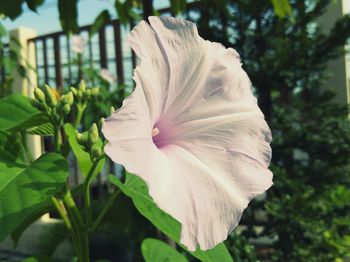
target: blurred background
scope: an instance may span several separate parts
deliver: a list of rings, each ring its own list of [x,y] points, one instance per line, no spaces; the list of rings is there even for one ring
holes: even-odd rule
[[[241,56],[243,67],[251,78],[259,104],[273,133],[273,156],[271,168],[274,174],[274,186],[264,195],[253,201],[245,212],[240,225],[229,237],[226,243],[235,261],[350,261],[350,130],[348,106],[350,97],[349,89],[350,81],[349,39],[350,33],[350,0],[222,0],[218,1],[152,0],[133,1],[91,0],[17,0],[15,1],[0,1],[0,98],[15,92],[28,93],[34,86],[46,83],[60,91],[76,85],[83,78],[89,85],[101,87],[99,96],[89,107],[83,117],[83,126],[88,127],[94,122],[110,114],[112,106],[118,108],[124,98],[133,90],[132,71],[138,61],[125,42],[126,35],[138,21],[151,15],[175,15],[196,22],[201,37],[235,48]],[[92,257],[98,257],[102,254],[113,261],[141,261],[140,244],[145,237],[165,237],[136,211],[129,199],[121,197],[109,212],[103,224],[92,237],[91,250]],[[47,215],[26,230],[14,249],[10,238],[0,245],[0,261],[17,261],[31,254],[54,256],[65,261],[71,256],[72,250],[62,225],[52,218],[55,214]],[[110,185],[101,178],[94,187],[94,199],[96,203],[103,202]],[[34,138],[31,145],[33,152],[50,149],[52,142],[50,137],[42,141]],[[104,172],[123,173],[122,168],[110,163]],[[72,160],[72,183],[78,183],[79,175],[76,166]]]

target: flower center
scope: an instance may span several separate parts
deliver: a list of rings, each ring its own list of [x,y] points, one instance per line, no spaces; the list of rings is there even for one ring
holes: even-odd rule
[[[163,148],[171,144],[175,143],[177,137],[177,133],[175,127],[168,122],[167,123],[164,119],[161,121],[159,121],[154,124],[151,133],[153,142],[156,146],[159,149]]]
[[[155,127],[154,129],[153,127],[152,134],[152,138],[156,136],[160,133],[159,129]]]

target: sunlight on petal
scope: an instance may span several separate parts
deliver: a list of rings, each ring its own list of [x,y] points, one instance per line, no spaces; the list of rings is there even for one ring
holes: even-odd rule
[[[137,25],[129,35],[128,42],[140,59],[139,63],[134,72],[136,87],[132,95],[125,99],[123,106],[104,123],[103,132],[109,142],[105,150],[112,160],[125,166],[128,171],[141,177],[148,186],[150,195],[158,206],[181,223],[181,243],[192,251],[198,248],[204,250],[209,249],[226,239],[228,234],[237,226],[244,210],[255,196],[264,192],[272,185],[272,174],[268,169],[271,158],[271,132],[252,92],[249,78],[243,69],[238,53],[232,48],[226,49],[223,45],[204,40],[198,34],[195,24],[185,20],[168,17],[149,17],[150,25],[144,21]]]

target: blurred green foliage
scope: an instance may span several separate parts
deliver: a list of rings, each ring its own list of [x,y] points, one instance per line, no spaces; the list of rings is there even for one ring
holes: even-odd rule
[[[322,31],[318,24],[320,18],[326,11],[329,5],[335,4],[330,0],[293,0],[290,16],[280,19],[274,15],[269,1],[238,0],[240,1],[221,1],[220,5],[214,6],[208,1],[202,1],[205,6],[199,7],[196,21],[199,26],[199,32],[204,38],[223,43],[227,47],[233,47],[240,53],[244,68],[252,79],[253,87],[258,97],[259,104],[269,123],[273,133],[273,152],[272,169],[274,173],[274,186],[268,190],[265,201],[257,201],[252,204],[259,207],[267,214],[264,230],[257,234],[252,226],[243,233],[249,237],[269,237],[275,240],[270,246],[269,253],[262,256],[262,249],[257,255],[273,261],[339,261],[349,254],[350,220],[350,157],[350,128],[347,105],[338,105],[327,85],[327,67],[329,61],[344,54],[344,45],[350,34],[350,16],[347,15],[337,21],[329,33]]]
[[[132,20],[141,20],[141,13],[145,19],[146,18],[151,15],[158,15],[156,10],[153,7],[153,0],[114,0],[114,5],[119,19],[123,24],[127,24]],[[57,4],[61,26],[66,33],[77,33],[79,28],[78,23],[78,4],[79,0],[57,0]],[[27,7],[34,12],[38,12],[38,8],[44,4],[46,0],[18,0],[14,1],[0,1],[0,16],[4,16],[14,20],[23,14],[23,7]],[[291,8],[289,0],[270,0],[274,8],[275,14],[281,18],[282,18],[290,14]],[[97,32],[101,25],[110,19],[110,15],[109,10],[105,9],[96,17],[91,34]],[[185,11],[188,0],[170,0],[169,2],[172,14],[176,15]]]
[[[187,14],[198,24],[200,34],[207,39],[223,43],[227,47],[234,47],[241,55],[244,68],[250,76],[261,107],[273,132],[273,159],[274,185],[263,199],[253,202],[254,209],[259,208],[265,215],[263,230],[257,231],[252,225],[262,222],[250,215],[253,211],[248,209],[242,223],[250,224],[240,234],[233,232],[226,243],[234,261],[248,262],[261,260],[278,261],[340,261],[350,254],[350,164],[350,128],[347,106],[334,103],[335,99],[327,85],[327,66],[329,61],[343,55],[343,47],[350,34],[350,16],[345,16],[337,22],[329,33],[322,31],[318,25],[319,18],[325,13],[332,0],[297,0],[285,1],[221,0],[214,5],[208,0],[202,0],[194,12]],[[165,238],[160,232],[136,212],[130,200],[123,196],[119,198],[92,236],[92,258],[112,258],[116,254],[123,259],[141,260],[141,242],[146,237]],[[100,77],[99,71],[87,66],[82,68],[83,75],[90,87],[99,86],[99,93],[87,104],[88,96],[74,95],[74,105],[61,96],[62,104],[72,106],[64,116],[68,122],[77,119],[79,110],[84,111],[75,126],[82,124],[82,129],[87,130],[102,117],[110,115],[112,105],[120,105],[125,95],[123,82],[112,86]],[[124,23],[153,13],[152,1],[116,1],[115,6],[120,19]],[[78,144],[78,135],[73,127],[62,125],[63,118],[51,120],[56,124],[56,132],[65,131],[67,142],[58,148],[66,156],[71,148],[77,156],[81,150],[91,161],[92,147],[85,151],[83,144]],[[77,16],[76,1],[58,0],[62,27],[68,32],[76,32],[78,26],[76,20]],[[40,0],[28,1],[0,2],[0,12],[13,19],[21,14],[24,2],[34,11],[45,1]],[[0,152],[15,148],[21,155],[24,150],[20,134],[13,135],[2,129],[0,136]],[[0,64],[5,66],[7,72],[18,66],[15,62],[19,54],[17,50],[11,50],[0,57]],[[106,9],[95,20],[91,36],[111,17]],[[186,9],[186,2],[182,1],[170,1],[172,14],[176,14]],[[253,246],[249,240],[260,237],[273,240],[265,247]],[[6,96],[13,80],[10,75],[1,83],[1,96]],[[93,213],[100,213],[102,205],[110,194],[106,193],[95,201]],[[24,162],[29,160],[24,155],[17,158],[8,153],[6,160]],[[0,24],[0,40],[9,36]],[[30,118],[25,127],[33,123],[38,124],[38,118]],[[47,128],[40,127],[42,134],[49,135]],[[61,108],[54,103],[49,107],[54,110]],[[10,145],[5,142],[9,139],[16,142]],[[46,97],[53,96],[48,90]],[[78,90],[80,85],[72,83]],[[194,260],[187,254],[189,262]],[[114,254],[108,254],[113,249]]]

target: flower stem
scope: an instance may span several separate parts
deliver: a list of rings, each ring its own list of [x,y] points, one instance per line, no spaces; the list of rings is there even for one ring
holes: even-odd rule
[[[58,212],[62,218],[69,232],[70,231],[71,233],[72,229],[72,226],[70,222],[68,217],[67,216],[63,206],[62,207],[62,203],[55,197],[51,197],[53,198],[51,199],[53,203],[53,204]]]
[[[77,237],[72,227],[72,225],[66,213],[66,211],[62,202],[55,197],[52,197],[51,199],[54,206],[60,215],[63,220],[68,232],[70,235],[72,239],[74,249],[76,254],[80,254]]]
[[[61,139],[60,126],[59,126],[55,128],[54,135],[54,149],[56,153],[59,153],[60,151],[61,143]]]
[[[107,202],[92,225],[91,226],[90,231],[94,231],[101,222],[105,215],[116,199],[119,195],[121,191],[119,190],[118,190],[114,192],[113,193],[109,198],[107,201]]]
[[[67,211],[68,214],[72,222],[72,226],[77,236],[79,244],[79,248],[80,252],[78,254],[80,261],[86,262],[90,262],[89,249],[88,234],[87,229],[84,225],[81,216],[72,196],[69,190],[68,190],[64,197],[63,201],[66,207]]]
[[[90,188],[91,183],[94,172],[95,171],[100,160],[100,158],[96,160],[95,160],[86,177],[84,183],[84,201],[86,213],[86,225],[89,226],[91,222],[91,216],[92,218],[91,209]]]
[[[75,128],[78,128],[81,122],[82,117],[86,107],[86,104],[79,104],[78,102],[77,107],[77,114],[74,124]]]

